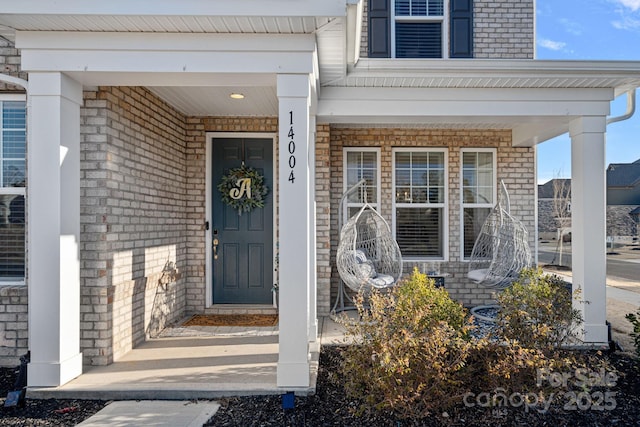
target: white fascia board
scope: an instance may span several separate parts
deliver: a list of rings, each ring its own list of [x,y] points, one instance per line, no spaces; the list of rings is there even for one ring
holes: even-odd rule
[[[413,74],[427,75],[431,74],[457,76],[466,76],[471,75],[479,77],[485,76],[494,77],[508,76],[529,77],[541,77],[558,75],[567,76],[576,75],[580,76],[591,75],[600,76],[604,75],[638,77],[640,70],[640,61],[578,61],[556,60],[523,60],[477,59],[440,59],[436,60],[422,59],[379,59],[361,58],[355,68],[355,72],[365,75],[369,73],[373,75],[382,72],[386,75],[392,73],[400,75]]]
[[[22,59],[22,69],[29,72],[46,71],[76,72],[171,73],[236,73],[240,74],[269,73],[313,74],[313,55],[305,52],[185,52],[177,51],[157,52],[145,51],[95,51],[91,52],[67,50],[23,50]],[[215,80],[210,83],[215,87]]]
[[[613,96],[612,89],[428,89],[388,88],[345,88],[325,87],[322,91],[322,97],[319,102],[318,116],[325,118],[345,116],[356,117],[435,117],[439,116],[460,117],[484,117],[488,115],[500,117],[608,115],[609,103]]]
[[[96,72],[207,73],[297,73],[310,74],[314,72],[313,63],[316,47],[314,35],[222,34],[99,33],[47,32],[17,32],[16,45],[22,52],[22,70],[29,71]]]
[[[315,36],[311,34],[219,34],[151,33],[111,32],[74,32],[52,31],[16,31],[16,49],[58,49],[96,51],[108,50],[159,51],[228,51],[251,52],[255,51],[268,52],[288,51],[313,52],[316,48]]]
[[[2,14],[30,15],[71,15],[98,16],[102,15],[123,16],[265,16],[296,16],[305,17],[310,16],[337,17],[346,15],[346,0],[235,0],[231,1],[213,0],[115,0],[99,2],[80,0],[22,0],[18,1],[8,0],[2,0],[1,4]]]

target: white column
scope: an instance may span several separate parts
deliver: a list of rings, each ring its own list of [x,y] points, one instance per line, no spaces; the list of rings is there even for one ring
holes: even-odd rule
[[[277,76],[277,93],[279,100],[279,255],[280,276],[279,341],[279,357],[277,369],[277,386],[282,387],[307,387],[309,383],[309,357],[308,322],[310,264],[309,259],[310,208],[309,195],[309,118],[310,84],[308,75],[285,75]]]
[[[318,334],[317,307],[317,262],[316,246],[317,242],[316,235],[316,212],[315,189],[316,182],[315,175],[315,146],[316,124],[315,116],[311,116],[309,124],[309,169],[310,173],[309,186],[309,222],[310,226],[309,231],[309,277],[308,281],[309,285],[309,305],[308,312],[309,316],[308,323],[309,328],[308,333],[309,342],[316,342]]]
[[[80,274],[79,251],[80,223],[80,106],[82,102],[82,88],[79,83],[60,73],[29,73],[28,112],[28,272],[29,302],[29,345],[31,353],[31,362],[28,368],[28,386],[33,387],[61,385],[82,374],[82,355],[80,351]]]
[[[572,195],[571,209],[572,213],[572,278],[575,291],[576,285],[582,289],[581,298],[584,303],[574,301],[574,307],[582,313],[584,320],[584,341],[588,343],[606,343],[608,338],[606,322],[606,201],[605,144],[606,118],[599,117],[584,117],[574,120],[570,126],[571,145]]]

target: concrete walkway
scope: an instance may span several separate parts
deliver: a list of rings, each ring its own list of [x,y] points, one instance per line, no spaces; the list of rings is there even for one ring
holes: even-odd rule
[[[220,406],[218,403],[210,401],[159,401],[118,401],[112,402],[96,414],[78,425],[80,427],[137,427],[141,426],[150,427],[201,427],[216,413]]]
[[[219,404],[210,400],[224,396],[260,394],[281,394],[285,391],[276,387],[276,368],[278,353],[277,327],[263,328],[186,327],[178,326],[164,331],[161,337],[150,340],[132,351],[113,365],[98,367],[88,367],[83,375],[62,387],[46,389],[29,390],[28,396],[32,398],[73,398],[115,400],[78,426],[84,427],[136,427],[140,426],[167,427],[200,427],[213,416],[219,408]],[[308,394],[315,390],[320,345],[339,344],[344,342],[343,328],[327,318],[320,318],[319,323],[320,336],[318,343],[312,345],[312,360],[311,387],[295,390],[299,394]]]

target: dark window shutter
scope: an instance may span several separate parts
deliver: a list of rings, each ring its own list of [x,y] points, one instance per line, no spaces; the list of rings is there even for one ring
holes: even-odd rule
[[[450,0],[451,7],[450,18],[450,58],[473,58],[473,0]]]
[[[391,56],[390,35],[390,20],[391,16],[390,5],[390,0],[370,0],[369,5],[368,54],[370,58],[388,58]]]

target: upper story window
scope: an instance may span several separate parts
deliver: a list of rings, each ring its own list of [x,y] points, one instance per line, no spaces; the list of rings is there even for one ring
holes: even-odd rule
[[[472,58],[473,30],[473,0],[369,0],[368,54],[369,58]]]
[[[395,43],[392,43],[393,56],[397,58],[443,58],[444,34],[443,28],[445,16],[444,0],[395,0],[394,17],[394,29],[393,33]]]
[[[366,183],[348,196],[346,203],[346,208],[344,215],[343,222],[358,212],[365,202],[367,202],[378,210],[378,202],[380,198],[380,148],[344,148],[344,191],[348,190],[362,179],[366,179]]]
[[[23,281],[25,272],[25,194],[26,172],[26,112],[24,96],[0,95],[0,282],[6,282]]]
[[[442,260],[446,259],[448,234],[447,225],[447,180],[446,149],[423,149],[415,148],[411,149],[397,148],[394,152],[394,158],[393,189],[395,194],[393,219],[395,236],[404,259],[413,260],[433,259]]]

